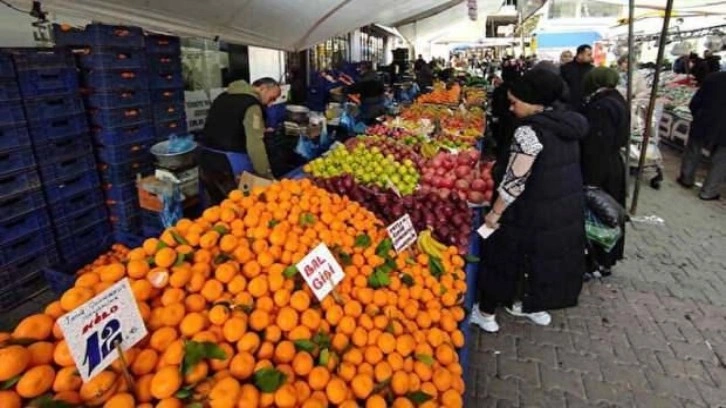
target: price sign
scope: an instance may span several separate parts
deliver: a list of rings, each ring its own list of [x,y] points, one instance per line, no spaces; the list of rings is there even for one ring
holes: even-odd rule
[[[58,322],[82,380],[86,382],[102,371],[119,357],[117,343],[125,352],[147,335],[147,330],[136,304],[128,279],[123,279],[107,289],[78,308],[60,317]]]
[[[387,231],[393,243],[394,249],[399,253],[416,241],[417,237],[417,233],[409,215],[406,214],[387,227]]]
[[[326,245],[322,242],[309,253],[296,265],[299,272],[310,287],[319,301],[322,301],[335,287],[344,277],[344,271]]]

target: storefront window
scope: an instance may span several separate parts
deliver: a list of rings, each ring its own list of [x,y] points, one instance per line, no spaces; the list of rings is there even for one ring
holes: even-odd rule
[[[552,0],[550,6],[548,17],[551,19],[570,18],[576,18],[577,16],[578,0]]]
[[[309,53],[310,57],[310,63],[312,71],[317,71],[333,67],[344,61],[349,61],[349,35],[345,35],[332,38],[311,48]]]
[[[182,39],[182,63],[184,83],[186,91],[194,91],[203,90],[208,92],[212,89],[223,87],[223,72],[227,70],[229,66],[229,57],[227,52],[220,51],[218,42],[202,39]]]
[[[361,59],[363,61],[370,61],[381,65],[385,64],[385,51],[384,53],[385,42],[384,38],[375,34],[362,31],[360,37]]]

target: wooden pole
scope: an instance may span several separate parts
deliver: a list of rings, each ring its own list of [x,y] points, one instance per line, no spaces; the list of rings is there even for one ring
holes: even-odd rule
[[[634,52],[634,18],[635,0],[629,0],[628,25],[628,49],[627,72],[627,89],[626,93],[627,99],[627,104],[632,120],[633,104],[633,92]],[[630,179],[627,176],[629,171],[630,161],[630,156],[629,151],[631,143],[628,143],[625,157],[626,163],[625,161],[626,180]],[[632,138],[632,133],[633,125],[631,122],[629,140]]]
[[[666,41],[673,5],[673,0],[667,0],[666,5],[662,29],[659,39],[659,46],[657,55],[656,66],[648,108],[647,107],[645,130],[639,160],[632,201],[630,211],[631,214],[636,215],[641,181],[641,177],[646,157],[648,143],[651,137],[652,127],[652,118],[655,106],[662,67]]]

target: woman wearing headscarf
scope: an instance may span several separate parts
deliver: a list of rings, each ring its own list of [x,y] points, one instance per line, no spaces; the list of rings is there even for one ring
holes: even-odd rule
[[[472,312],[470,321],[489,333],[500,330],[495,318],[495,311],[498,306],[505,306],[510,314],[528,318],[538,325],[549,325],[552,319],[546,310],[576,306],[582,285],[582,277],[585,272],[585,243],[583,186],[580,165],[580,143],[587,133],[587,122],[581,114],[552,107],[562,96],[563,84],[558,75],[546,70],[531,70],[512,85],[508,93],[511,111],[518,119],[513,136],[504,176],[498,188],[498,196],[485,219],[486,225],[495,231],[483,242],[481,269],[479,275],[479,301]]]
[[[591,128],[581,145],[582,153],[581,159],[584,185],[599,187],[624,206],[626,197],[626,170],[621,151],[627,145],[630,134],[630,116],[626,101],[617,89],[620,77],[616,70],[598,66],[585,75],[583,87],[587,96],[584,112]],[[612,266],[623,257],[624,235],[611,251],[607,252],[597,245],[589,249],[589,272],[598,272],[604,276],[610,275]]]

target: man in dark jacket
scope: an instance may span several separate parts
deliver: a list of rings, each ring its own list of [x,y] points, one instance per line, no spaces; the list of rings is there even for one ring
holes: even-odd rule
[[[718,200],[720,196],[719,189],[726,176],[726,116],[723,111],[726,103],[726,72],[718,72],[709,75],[705,78],[699,89],[694,95],[689,106],[693,117],[686,149],[682,158],[681,173],[677,181],[686,188],[691,188],[695,183],[695,175],[703,148],[710,148],[711,154],[711,167],[700,191],[699,196],[702,200]]]
[[[423,67],[424,65],[428,65],[427,64],[420,53],[417,59],[414,63],[414,70],[415,72],[419,72]]]
[[[200,180],[207,199],[211,205],[217,204],[226,198],[229,192],[237,187],[237,179],[242,172],[249,171],[266,178],[274,178],[271,169],[264,142],[265,123],[262,108],[274,102],[281,95],[281,89],[277,81],[271,78],[262,78],[250,84],[243,80],[232,82],[226,91],[214,100],[208,114],[203,133],[200,139],[201,151],[199,156]]]
[[[585,76],[593,67],[592,47],[588,45],[582,45],[577,48],[577,53],[573,61],[561,66],[560,73],[562,78],[568,86],[569,90],[569,98],[568,103],[573,110],[580,111],[584,101],[583,80]]]
[[[372,124],[378,116],[385,114],[385,101],[384,96],[385,90],[385,86],[379,75],[372,69],[372,64],[366,61],[361,63],[359,69],[361,76],[360,80],[348,87],[346,91],[350,94],[359,94],[361,103],[360,110],[360,120],[367,124]]]

